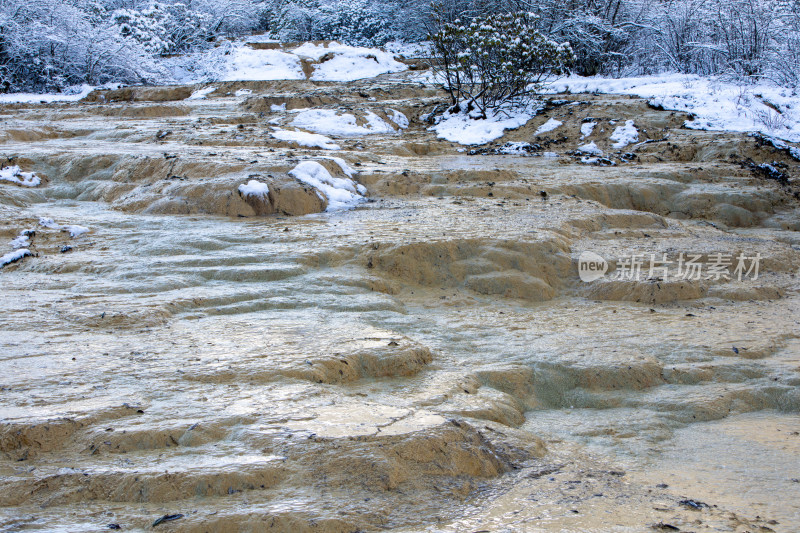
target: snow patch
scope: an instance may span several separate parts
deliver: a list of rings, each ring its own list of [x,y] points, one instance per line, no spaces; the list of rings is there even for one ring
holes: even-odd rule
[[[0,181],[8,181],[21,186],[30,187],[38,187],[41,183],[40,178],[34,173],[22,172],[18,166],[12,166],[0,169]]]
[[[771,143],[776,149],[788,151],[789,155],[795,160],[800,161],[800,149],[789,145],[785,142],[775,138],[768,136],[764,136],[763,138]]]
[[[16,93],[0,95],[0,104],[27,103],[45,103],[68,102],[76,102],[88,96],[96,87],[87,85],[83,85],[73,89],[73,92],[69,92],[56,94]]]
[[[281,104],[271,104],[270,108],[272,112],[285,112],[286,110],[287,105],[288,104],[285,103]]]
[[[526,156],[530,154],[532,147],[530,143],[524,142],[508,142],[497,150],[497,154],[512,155],[517,155]]]
[[[425,42],[419,43],[408,43],[396,41],[392,41],[385,44],[384,48],[389,52],[409,58],[428,58],[432,52],[430,43]]]
[[[251,43],[279,43],[280,41],[269,36],[269,34],[257,34],[246,37],[246,42]]]
[[[235,48],[231,54],[232,58],[226,66],[226,69],[219,81],[246,81],[269,80],[304,80],[305,76],[301,67],[300,59],[297,55],[277,50],[255,50],[245,45],[241,45]]]
[[[29,232],[24,232],[10,242],[10,246],[15,250],[24,248],[28,248],[30,244]]]
[[[598,156],[594,157],[588,156],[581,158],[579,162],[585,164],[597,166],[616,166],[615,162],[607,158]]]
[[[307,42],[290,52],[300,57],[314,61],[319,61],[324,56],[333,50],[322,45],[318,45],[314,43]],[[336,45],[338,44],[332,41],[331,45]]]
[[[238,190],[243,197],[260,197],[265,199],[268,197],[269,191],[268,185],[262,182],[255,180],[250,180],[245,184],[239,185]]]
[[[325,157],[334,162],[341,168],[342,172],[352,179],[353,177],[359,173],[351,167],[344,159],[336,157],[330,156]],[[366,195],[367,189],[364,185],[360,184],[354,182],[357,192],[362,195]]]
[[[333,56],[315,66],[311,79],[317,81],[350,81],[378,76],[380,74],[400,72],[408,69],[406,65],[395,60],[393,54],[374,48],[354,47],[331,42],[327,47],[310,43],[306,43],[291,52],[298,56],[319,61],[329,54]]]
[[[304,161],[297,165],[289,174],[300,181],[315,188],[317,192],[323,194],[328,202],[327,211],[345,209],[355,205],[364,199],[361,190],[352,179],[333,177],[327,169],[319,163],[314,161]]]
[[[743,85],[725,81],[720,78],[668,73],[659,75],[613,79],[609,78],[569,76],[547,84],[551,92],[626,94],[648,99],[651,105],[668,110],[690,113],[695,119],[684,122],[687,128],[717,131],[744,132],[757,132],[791,142],[800,142],[800,96],[796,91],[764,82],[752,85]]]
[[[212,86],[208,87],[194,91],[186,100],[194,100],[205,99],[206,97],[217,89],[217,87]]]
[[[578,147],[577,150],[582,153],[590,155],[601,156],[603,155],[603,150],[599,149],[595,142],[591,142]]]
[[[624,126],[617,127],[610,137],[611,140],[615,142],[613,146],[615,148],[620,149],[630,144],[638,141],[638,130],[635,126],[633,120],[627,120]]]
[[[535,135],[538,135],[552,131],[556,129],[564,123],[552,118],[543,124],[536,130]]]
[[[61,229],[61,226],[55,223],[53,219],[49,218],[41,217],[39,220],[39,225],[51,229]]]
[[[346,113],[339,115],[336,110],[326,109],[308,109],[299,111],[292,122],[294,126],[314,132],[326,135],[351,136],[358,136],[376,134],[394,133],[394,129],[386,122],[377,115],[367,110],[364,118],[367,124],[358,125],[356,116]]]
[[[337,164],[348,177],[352,179],[357,173],[343,158],[329,156],[325,158],[333,161]]]
[[[448,111],[443,116],[439,117],[439,122],[428,129],[436,132],[438,137],[462,145],[479,145],[488,143],[501,137],[506,130],[518,128],[526,124],[535,115],[538,109],[531,107],[513,109],[487,110],[487,119],[475,119],[465,112],[452,113]]]
[[[596,122],[588,122],[582,124],[580,129],[581,133],[581,139],[585,138],[591,135],[594,129],[597,124]]]
[[[39,225],[49,229],[61,230],[63,232],[69,233],[72,238],[76,238],[90,231],[90,229],[86,227],[78,225],[60,225],[54,222],[54,219],[42,217],[39,220]]]
[[[217,68],[223,73],[217,78],[221,81],[290,80],[302,80],[306,78],[302,68],[301,58],[321,62],[315,66],[310,79],[317,81],[351,81],[407,70],[408,66],[395,60],[394,55],[376,48],[355,47],[332,42],[325,46],[312,43],[306,43],[292,50],[287,51],[275,49],[268,50],[251,48],[246,42],[241,41],[234,45],[232,50],[224,59],[223,65]]]
[[[442,76],[438,76],[432,72],[428,71],[421,71],[413,72],[407,77],[410,82],[418,83],[427,86],[443,84],[444,80]]]
[[[340,146],[334,143],[332,139],[324,135],[305,132],[277,129],[269,134],[274,138],[283,141],[296,143],[301,146],[322,148],[328,150],[341,150]]]
[[[90,231],[89,228],[83,226],[77,225],[67,225],[60,228],[62,232],[66,232],[70,234],[71,238],[76,238]]]
[[[409,120],[406,115],[399,111],[392,109],[387,109],[391,113],[390,120],[396,124],[399,128],[403,129],[407,129],[409,125]]]
[[[0,269],[7,265],[18,261],[27,256],[32,256],[32,253],[27,249],[20,249],[8,253],[0,257]]]

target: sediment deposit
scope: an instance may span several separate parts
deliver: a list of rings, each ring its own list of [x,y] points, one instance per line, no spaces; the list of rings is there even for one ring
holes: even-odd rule
[[[2,530],[145,530],[163,515],[184,515],[156,525],[160,531],[643,531],[791,531],[800,519],[800,298],[797,274],[800,267],[800,162],[756,136],[685,129],[685,114],[657,109],[636,98],[586,94],[551,95],[538,117],[489,146],[467,148],[437,139],[422,118],[444,102],[442,93],[404,73],[355,82],[222,82],[204,99],[187,99],[198,87],[132,88],[94,93],[80,103],[0,106],[2,162],[42,178],[35,188],[0,181],[0,241],[5,245],[27,230],[31,255],[0,269],[0,522]],[[761,257],[758,279],[601,279],[587,284],[578,278],[578,257],[587,250],[609,259],[612,273],[625,256],[694,254],[707,264],[717,254]],[[333,138],[342,150],[320,150],[272,137],[273,128],[289,128],[304,108],[352,114],[366,130],[373,115],[392,127],[388,131]],[[326,195],[289,174],[301,161],[317,161],[335,178],[350,179],[331,155],[344,160],[368,193],[354,209],[329,211]],[[609,138],[616,124],[635,120],[639,141],[617,150]],[[248,197],[237,189],[251,179],[265,183],[270,194]],[[591,140],[605,156],[594,162],[578,149]],[[552,118],[564,125],[536,136],[537,128]],[[407,130],[391,121],[395,111],[411,119]],[[587,121],[597,123],[588,138],[580,130]],[[69,226],[89,229],[73,238]]]

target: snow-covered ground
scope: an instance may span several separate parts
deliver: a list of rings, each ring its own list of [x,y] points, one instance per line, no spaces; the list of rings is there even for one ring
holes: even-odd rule
[[[395,132],[394,128],[380,117],[370,111],[366,111],[363,120],[362,126],[353,114],[347,113],[339,114],[336,110],[328,109],[305,109],[296,113],[291,125],[319,134],[349,137],[360,136],[372,134],[385,134]]]
[[[552,118],[543,124],[536,130],[535,135],[538,135],[552,131],[556,129],[564,123]]]
[[[0,269],[7,265],[14,262],[18,261],[24,257],[32,255],[29,249],[18,249],[0,256]]]
[[[274,138],[280,140],[294,143],[300,146],[309,147],[315,147],[330,150],[338,150],[342,149],[332,139],[324,135],[299,131],[276,129],[269,134]]]
[[[76,102],[84,98],[96,88],[88,85],[84,85],[79,87],[76,87],[74,91],[65,93],[51,94],[22,93],[0,94],[0,104],[25,103],[43,103],[66,102]]]
[[[610,140],[614,141],[613,148],[620,149],[630,144],[638,141],[638,129],[636,128],[633,120],[627,120],[623,126],[618,126],[610,136]]]
[[[303,161],[288,173],[300,181],[315,188],[319,194],[324,195],[328,202],[327,211],[349,208],[364,200],[363,196],[366,192],[366,188],[354,182],[352,176],[355,172],[342,160],[338,158],[329,158],[340,166],[348,178],[340,178],[332,176],[324,166],[315,161]]]
[[[438,137],[456,143],[464,145],[481,145],[500,138],[506,130],[514,129],[524,125],[539,112],[537,107],[528,107],[523,109],[505,109],[496,111],[488,110],[486,119],[474,118],[466,112],[452,113],[446,112],[439,118],[439,122],[429,129],[436,132]]]
[[[325,158],[334,162],[341,168],[342,172],[346,175],[351,179],[353,179],[357,173],[344,159],[337,157],[330,156],[326,156]],[[356,189],[359,194],[363,195],[367,193],[367,188],[360,184],[356,184]]]
[[[757,132],[791,142],[800,142],[800,94],[794,89],[780,87],[768,84],[738,84],[717,79],[681,74],[663,74],[655,76],[622,78],[616,79],[611,78],[571,76],[548,83],[549,92],[567,92],[576,93],[589,92],[633,95],[648,99],[651,104],[665,109],[692,113],[696,118],[686,122],[686,128],[736,132]]]
[[[0,168],[0,181],[7,181],[21,186],[30,187],[36,187],[41,184],[41,180],[35,173],[23,172],[21,170],[18,166],[11,166],[9,167]]]
[[[256,50],[243,42],[238,44],[230,54],[219,80],[224,81],[284,80],[298,80],[305,79],[301,60],[306,59],[315,62],[310,79],[317,81],[350,81],[377,76],[381,74],[399,72],[409,68],[404,64],[396,61],[393,54],[376,48],[354,47],[333,42],[325,46],[310,43],[306,43],[294,49],[280,50]]]
[[[685,122],[687,128],[718,131],[741,132],[758,132],[773,138],[791,142],[800,142],[800,95],[797,90],[766,84],[740,84],[692,75],[665,74],[656,76],[621,78],[610,78],[570,76],[550,82],[546,87],[546,93],[595,93],[633,95],[647,99],[651,104],[665,109],[691,113],[694,118]],[[474,120],[463,114],[445,114],[440,122],[431,128],[441,138],[464,145],[478,145],[493,141],[502,136],[504,131],[522,126],[535,115],[529,108],[492,115],[488,119]],[[616,129],[612,136],[616,148],[622,148],[639,140],[635,125],[626,123]],[[559,127],[558,121],[552,119],[539,127],[536,134],[547,133]],[[428,72],[414,76],[422,83],[435,84],[433,76]],[[595,123],[585,123],[580,130],[584,138],[592,134]]]
[[[25,257],[33,255],[28,248],[30,245],[30,237],[36,233],[32,230],[26,230],[21,233],[9,243],[12,250],[0,256],[0,268],[20,260]]]
[[[78,225],[67,225],[61,227],[61,231],[64,232],[69,233],[71,238],[76,238],[90,231],[90,229],[86,227]]]
[[[328,59],[314,66],[314,71],[310,79],[318,81],[349,81],[377,76],[381,74],[399,72],[406,70],[408,66],[395,60],[393,54],[374,48],[353,47],[333,42],[326,47],[310,43],[305,44],[291,51],[297,56],[319,61],[328,55]]]
[[[243,197],[267,198],[269,193],[269,188],[267,184],[256,180],[251,179],[245,184],[239,185],[238,190]]]
[[[410,122],[407,116],[401,112],[394,109],[387,109],[391,113],[390,120],[393,122],[401,129],[407,129],[410,123]]]
[[[594,141],[583,145],[582,145],[577,148],[578,151],[585,154],[597,156],[602,156],[603,154],[602,150],[598,147]]]
[[[90,231],[90,229],[86,227],[78,225],[58,225],[53,219],[43,217],[39,219],[39,225],[46,228],[60,230],[63,232],[69,233],[72,238],[76,238]]]
[[[299,56],[279,50],[254,50],[243,43],[235,48],[228,63],[224,67],[224,71],[220,77],[220,81],[247,81],[270,80],[305,80]]]
[[[187,98],[190,100],[204,99],[211,93],[215,91],[218,87],[210,86],[195,91]]]
[[[28,248],[30,245],[30,238],[31,232],[25,231],[18,236],[10,242],[10,246],[15,250],[24,248]]]

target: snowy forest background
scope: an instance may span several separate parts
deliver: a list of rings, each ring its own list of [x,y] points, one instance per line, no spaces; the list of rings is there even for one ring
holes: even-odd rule
[[[283,41],[332,40],[358,45],[383,45],[389,42],[420,42],[435,28],[437,18],[446,21],[499,12],[526,10],[539,15],[538,29],[558,42],[569,41],[578,58],[573,71],[581,75],[629,76],[670,72],[725,76],[740,81],[769,81],[796,88],[800,79],[800,0],[440,0],[225,0],[193,0],[153,2],[149,0],[0,0],[0,92],[29,91],[54,91],[80,84],[98,85],[110,82],[157,83],[180,81],[180,72],[213,72],[214,58],[225,54],[231,38],[262,32]]]

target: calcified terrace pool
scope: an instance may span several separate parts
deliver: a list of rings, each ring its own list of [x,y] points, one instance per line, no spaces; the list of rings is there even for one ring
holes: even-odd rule
[[[0,229],[5,255],[19,237],[31,254],[0,268],[0,529],[58,531],[140,530],[191,531],[792,531],[800,519],[800,296],[800,211],[793,183],[766,179],[741,161],[782,161],[790,178],[798,168],[787,153],[745,135],[684,130],[682,114],[658,110],[635,98],[582,94],[557,95],[545,112],[497,143],[472,152],[436,138],[417,117],[430,111],[441,96],[402,73],[353,83],[243,82],[217,84],[205,99],[185,100],[196,88],[140,88],[124,98],[106,90],[77,103],[2,106],[4,162],[41,179],[35,187],[0,180]],[[380,119],[386,130],[334,139],[341,150],[324,151],[270,136],[270,124],[284,127],[304,108],[353,113],[361,125]],[[587,117],[596,123],[590,139],[616,160],[613,167],[586,164],[574,153]],[[669,138],[613,151],[610,121],[634,120],[643,140]],[[324,210],[330,205],[319,168],[331,177],[349,208]],[[505,142],[536,143],[541,149],[502,154]],[[596,279],[582,280],[581,258],[597,262]],[[687,273],[685,260],[693,257],[702,275]],[[401,133],[395,112],[411,119]],[[552,119],[562,126],[539,131]]]

